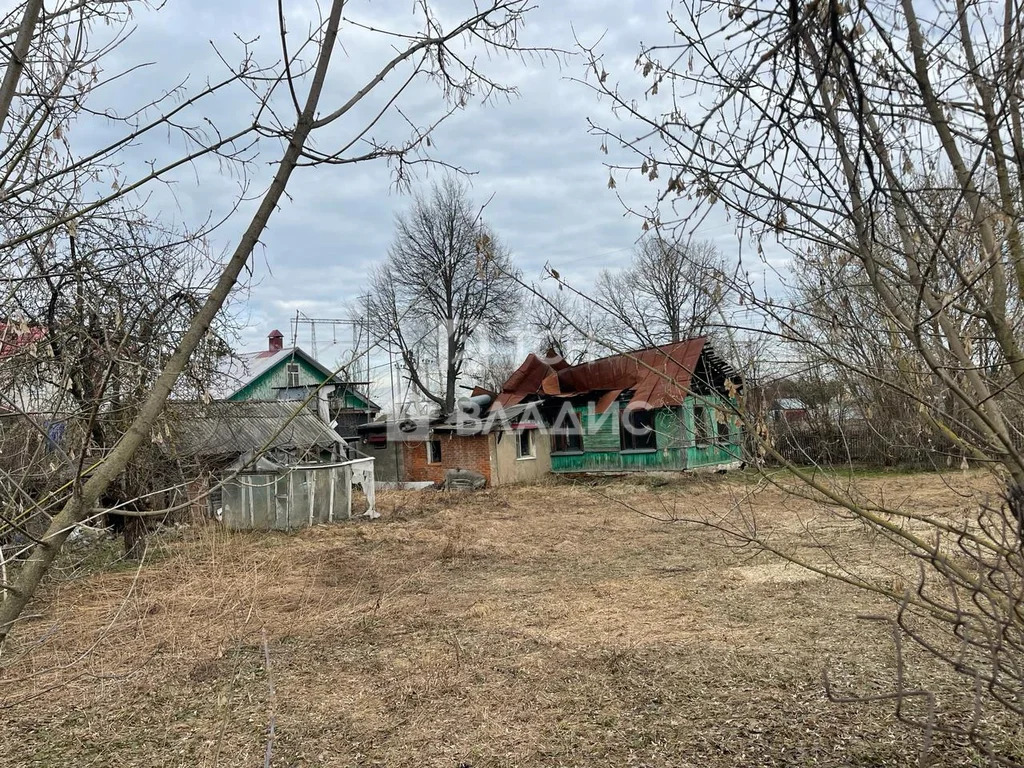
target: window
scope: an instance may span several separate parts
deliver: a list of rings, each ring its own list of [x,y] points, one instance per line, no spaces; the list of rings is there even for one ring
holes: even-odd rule
[[[434,439],[427,442],[427,462],[430,464],[440,464],[442,459],[441,446],[441,441],[438,439]]]
[[[719,444],[728,445],[730,442],[730,420],[728,414],[722,411],[715,409],[715,415],[717,426],[717,435]]]
[[[565,411],[559,415],[551,429],[552,438],[551,449],[552,453],[578,453],[583,451],[582,432],[578,418],[571,408],[566,407]]]
[[[620,446],[622,451],[632,451],[653,450],[657,448],[656,432],[654,426],[654,410],[625,409],[622,414],[620,430]]]
[[[693,411],[694,423],[694,437],[696,446],[707,446],[711,441],[709,427],[706,410],[703,406],[695,406]]]
[[[552,452],[559,453],[583,452],[582,440],[582,436],[579,431],[566,431],[555,433],[552,437]]]
[[[286,365],[287,385],[289,387],[298,387],[300,379],[299,376],[300,371],[298,363],[290,363]]]
[[[520,428],[517,433],[517,458],[523,459],[526,458],[535,458],[535,429],[529,428]]]
[[[582,435],[577,431],[575,432],[569,432],[553,435],[552,451],[558,453],[579,453],[583,451]]]

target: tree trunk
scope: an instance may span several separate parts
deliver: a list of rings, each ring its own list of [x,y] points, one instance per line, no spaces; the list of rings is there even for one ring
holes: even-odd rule
[[[153,426],[161,412],[175,383],[223,305],[283,194],[315,122],[316,111],[335,44],[344,0],[334,0],[322,42],[315,73],[304,108],[298,119],[271,185],[206,301],[192,320],[188,330],[156,380],[149,396],[125,434],[58,514],[54,516],[43,539],[35,546],[13,585],[7,587],[8,599],[0,604],[0,645],[4,642],[39,585],[68,536],[94,506],[98,498],[122,472],[140,445],[149,438]]]
[[[43,11],[43,0],[28,0],[19,28],[18,34],[2,83],[0,87],[0,131],[4,128],[15,95],[18,87],[38,21]]]
[[[125,518],[123,530],[124,548],[124,554],[126,559],[135,560],[139,559],[145,549],[145,545],[146,527],[144,518],[135,516],[129,516]]]

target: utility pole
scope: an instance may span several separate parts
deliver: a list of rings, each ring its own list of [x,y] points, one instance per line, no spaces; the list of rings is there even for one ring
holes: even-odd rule
[[[318,358],[316,329],[318,325],[332,327],[332,337],[336,342],[339,328],[351,328],[352,341],[351,358],[344,367],[346,377],[354,384],[356,380],[363,378],[362,384],[365,388],[364,396],[369,397],[369,390],[372,383],[372,368],[370,362],[370,350],[369,325],[366,319],[370,297],[368,294],[357,297],[364,309],[363,316],[355,318],[323,318],[309,317],[297,309],[293,322],[293,346],[298,346],[299,328],[308,326],[311,346],[311,352],[314,358]],[[365,368],[362,360],[365,356]]]

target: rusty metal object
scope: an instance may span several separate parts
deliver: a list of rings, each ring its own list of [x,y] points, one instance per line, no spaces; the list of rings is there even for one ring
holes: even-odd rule
[[[506,408],[533,396],[568,398],[593,392],[603,392],[597,403],[597,412],[604,412],[625,391],[632,391],[630,402],[643,403],[648,409],[682,404],[691,387],[691,383],[700,366],[702,353],[712,354],[705,336],[607,357],[570,367],[561,360],[550,362],[531,354],[506,382],[495,403]]]

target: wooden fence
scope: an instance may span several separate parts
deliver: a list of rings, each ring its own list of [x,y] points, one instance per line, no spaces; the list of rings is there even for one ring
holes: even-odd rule
[[[896,421],[880,420],[873,424],[855,423],[842,426],[801,423],[771,425],[770,439],[775,449],[786,460],[795,464],[829,466],[856,465],[871,467],[899,467],[944,469],[960,467],[964,459],[964,451],[951,440],[943,436],[923,430],[916,424],[907,425]],[[750,445],[751,455],[756,455],[757,446]],[[765,457],[765,462],[774,463],[771,455]]]

